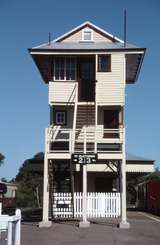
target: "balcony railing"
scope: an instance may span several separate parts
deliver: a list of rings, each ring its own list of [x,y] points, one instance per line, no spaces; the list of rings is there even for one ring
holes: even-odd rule
[[[59,153],[63,152],[72,153],[85,153],[83,152],[90,153],[99,153],[103,152],[107,153],[118,152],[122,152],[122,145],[124,137],[124,130],[123,128],[115,129],[108,129],[100,130],[85,128],[86,127],[79,129],[74,130],[72,129],[65,129],[59,127],[61,126],[55,126],[46,129],[46,138],[47,152],[50,153]]]

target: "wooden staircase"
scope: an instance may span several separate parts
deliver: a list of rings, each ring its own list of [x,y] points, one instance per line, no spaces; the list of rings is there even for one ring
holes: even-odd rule
[[[76,129],[80,129],[84,126],[88,127],[90,126],[94,126],[95,124],[95,104],[90,104],[88,103],[87,105],[83,105],[79,104],[77,106],[77,110],[76,125]]]
[[[81,105],[83,104],[78,104],[77,107],[76,125],[75,144],[74,148],[75,152],[83,152],[84,134],[84,130],[83,132],[84,127],[86,127],[87,133],[87,145],[90,149],[93,148],[94,137],[95,121],[95,104],[91,103],[87,103],[89,104]]]

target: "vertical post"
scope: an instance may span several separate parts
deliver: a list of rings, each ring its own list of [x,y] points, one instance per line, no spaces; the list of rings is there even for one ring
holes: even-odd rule
[[[2,214],[2,204],[1,200],[0,200],[0,217]],[[1,238],[1,230],[0,232],[0,240]],[[1,199],[1,195],[0,193],[0,199]]]
[[[52,223],[53,222],[49,221],[49,190],[48,173],[48,132],[46,128],[45,133],[45,148],[44,165],[44,171],[43,188],[43,220],[39,223],[39,227],[50,227]]]
[[[12,245],[12,223],[10,220],[8,223],[8,228],[7,241],[7,245]]]
[[[15,229],[15,245],[20,245],[21,235],[21,213],[20,209],[17,209],[16,212],[16,216],[20,217],[18,218],[20,219],[16,222]]]
[[[98,137],[97,129],[98,117],[98,113],[97,98],[97,77],[95,77],[95,141],[94,150],[96,155],[97,151],[97,135]],[[96,73],[94,74],[97,74],[98,60],[98,56],[96,53],[95,58],[95,69]]]
[[[130,224],[127,222],[126,209],[126,153],[125,144],[126,140],[125,131],[125,127],[123,127],[122,149],[122,153],[121,170],[120,168],[121,176],[121,221],[119,225],[120,228],[130,228]],[[126,58],[124,54],[124,63],[123,78],[124,86],[125,88],[126,82]],[[125,106],[123,109],[123,125],[125,125]],[[125,98],[124,99],[125,101]]]
[[[3,199],[2,201],[3,197],[3,194],[0,194],[0,215],[2,215],[2,203]]]
[[[69,133],[69,153],[72,154],[72,134],[73,132],[70,128]]]
[[[82,220],[83,221],[79,222],[79,227],[82,228],[86,228],[90,226],[90,222],[87,221],[87,211],[86,213],[87,209],[87,166],[85,162],[83,165],[83,194],[82,198],[83,196],[82,203]],[[84,127],[84,154],[86,154],[86,153],[87,148],[86,150],[87,145],[86,138],[86,127]]]
[[[0,202],[0,216],[2,213],[2,202]]]
[[[120,228],[130,228],[130,224],[127,222],[126,207],[126,161],[125,144],[125,127],[123,130],[123,137],[122,154],[121,171],[121,221],[119,225]]]
[[[72,139],[72,153],[74,153],[76,138],[76,126],[77,112],[78,97],[78,83],[76,83],[75,86],[75,102],[74,109],[73,124]]]
[[[86,126],[84,126],[84,142],[83,151],[85,155],[87,151],[87,137],[86,132],[87,134],[86,130]]]

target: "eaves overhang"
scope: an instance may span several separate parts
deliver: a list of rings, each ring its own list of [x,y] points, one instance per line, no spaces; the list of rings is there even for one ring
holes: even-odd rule
[[[87,49],[58,49],[44,48],[46,49],[32,48],[28,49],[28,50],[37,66],[39,71],[40,71],[42,78],[47,84],[49,80],[52,80],[51,73],[51,69],[48,63],[52,61],[54,55],[93,55],[101,53],[123,53],[125,54],[127,58],[126,67],[126,83],[129,84],[133,84],[138,78],[143,61],[146,50],[145,48],[127,48],[123,47],[125,48],[113,48]]]

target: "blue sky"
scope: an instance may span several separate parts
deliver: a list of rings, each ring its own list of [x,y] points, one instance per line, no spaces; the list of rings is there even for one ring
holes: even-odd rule
[[[138,82],[134,85],[127,86],[126,109],[127,151],[133,154],[156,160],[156,166],[160,166],[160,153],[159,149],[160,129],[160,61],[160,2],[156,0],[126,1],[106,0],[95,1],[91,0],[83,0],[79,1],[71,0],[61,0],[57,1],[51,0],[0,0],[0,152],[6,156],[5,163],[0,169],[0,177],[5,177],[9,179],[15,176],[19,168],[25,159],[30,158],[36,153],[44,150],[44,128],[49,125],[48,91],[39,74],[36,67],[26,49],[48,41],[48,32],[52,32],[52,38],[56,37],[78,25],[88,20],[120,38],[123,38],[123,10],[127,9],[127,41],[141,47],[146,47],[147,51]]]

